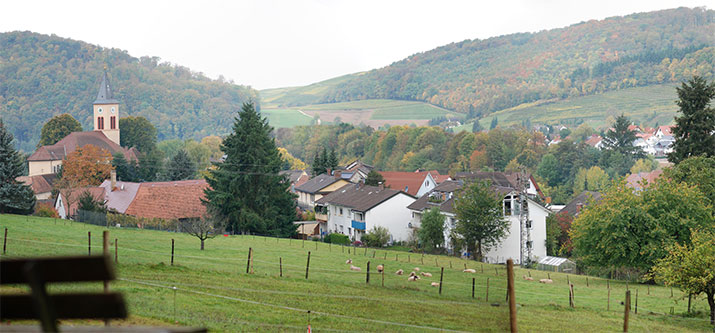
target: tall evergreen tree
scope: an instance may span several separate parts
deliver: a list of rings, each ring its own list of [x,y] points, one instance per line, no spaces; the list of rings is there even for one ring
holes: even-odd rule
[[[123,153],[119,152],[113,155],[112,164],[116,172],[118,179],[122,181],[132,182],[136,182],[140,180],[137,173],[137,166],[135,161],[127,161]]]
[[[679,99],[676,103],[680,108],[680,115],[675,118],[676,126],[672,129],[675,140],[673,147],[673,152],[668,155],[668,161],[677,163],[692,156],[706,155],[706,157],[715,156],[715,110],[709,105],[715,96],[715,82],[708,84],[706,80],[696,75],[686,83],[684,82],[681,87],[676,88]]]
[[[321,155],[317,150],[316,152],[313,160],[312,167],[312,172],[313,176],[316,176],[321,174],[325,172],[325,168],[326,169],[324,165],[325,163],[321,156]]]
[[[629,118],[621,114],[616,120],[612,126],[614,127],[605,134],[603,141],[603,145],[605,149],[617,152],[635,159],[644,157],[644,153],[641,148],[633,144],[637,137],[635,131],[629,129],[631,122]]]
[[[498,125],[498,119],[496,115],[492,120],[490,125],[490,129],[493,129],[497,127]]]
[[[193,178],[196,172],[196,167],[186,151],[182,149],[178,151],[176,155],[174,156],[166,167],[167,171],[167,178],[172,181],[179,180],[184,180]]]
[[[482,131],[483,129],[478,119],[475,119],[473,123],[472,130],[474,133]]]
[[[365,181],[366,186],[367,185],[376,186],[380,185],[380,182],[384,184],[385,180],[383,176],[377,171],[375,170],[370,170]]]
[[[335,150],[332,148],[331,148],[326,165],[326,167],[335,170],[338,166],[338,161]]]
[[[292,222],[295,217],[295,208],[294,195],[288,191],[290,184],[285,177],[279,174],[282,163],[275,141],[271,136],[272,129],[265,118],[261,117],[252,104],[245,103],[238,113],[233,126],[233,131],[224,141],[221,149],[227,156],[224,162],[215,163],[215,169],[209,171],[206,179],[210,187],[205,190],[205,204],[214,209],[219,216],[226,219],[227,229],[232,232],[246,232],[279,236],[288,236],[296,232]]]
[[[12,143],[13,139],[12,135],[6,128],[2,120],[0,120],[0,213],[28,214],[32,213],[36,200],[32,189],[28,186],[18,182],[15,178],[22,176],[23,166],[24,162],[20,153],[15,150]]]

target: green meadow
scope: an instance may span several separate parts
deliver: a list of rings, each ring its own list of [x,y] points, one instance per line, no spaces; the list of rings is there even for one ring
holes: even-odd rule
[[[118,278],[109,288],[124,293],[131,316],[120,324],[206,326],[213,332],[260,331],[305,331],[309,322],[314,331],[430,331],[434,330],[475,331],[508,331],[508,308],[505,301],[506,273],[503,265],[490,265],[452,257],[428,255],[385,249],[351,248],[317,242],[254,236],[221,236],[207,240],[205,251],[199,250],[199,240],[187,234],[127,228],[106,228],[63,220],[0,214],[0,230],[7,228],[7,252],[2,258],[32,256],[84,254],[88,253],[88,232],[91,232],[91,250],[93,254],[102,252],[101,232],[108,230],[110,234],[110,253],[113,257],[115,244],[118,254]],[[608,332],[622,329],[625,282],[517,268],[515,285],[519,328],[523,331],[597,331]],[[631,313],[630,331],[693,332],[712,329],[706,316],[707,304],[702,297],[693,301],[693,314],[686,316],[687,300],[680,291],[658,286],[649,286],[630,283],[629,287],[634,296],[638,292],[638,314]],[[433,275],[414,282],[407,281],[407,275],[397,276],[394,271],[402,268],[407,274],[416,267]],[[568,281],[574,285],[575,309],[568,306]],[[50,293],[81,288],[63,284],[50,287]],[[82,290],[101,290],[101,283],[81,285]],[[1,293],[27,289],[23,287],[1,287]],[[350,271],[346,259],[351,259],[361,272]],[[442,292],[430,282],[438,282],[443,267]],[[171,239],[175,241],[174,265],[171,265]],[[537,281],[549,275],[554,284],[542,284]],[[377,264],[384,264],[385,275],[376,272]],[[463,273],[464,266],[477,270],[477,274]],[[368,260],[370,264],[370,281],[366,284]],[[310,251],[310,262],[307,280],[305,270]],[[250,247],[253,254],[253,263],[247,261]],[[472,298],[472,278],[476,289]],[[530,274],[536,281],[524,280]]]

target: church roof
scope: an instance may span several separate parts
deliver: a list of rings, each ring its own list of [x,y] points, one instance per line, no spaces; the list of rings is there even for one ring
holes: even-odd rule
[[[109,81],[106,71],[105,70],[102,80],[97,97],[93,104],[118,104],[118,101],[113,98],[113,93]]]
[[[62,160],[69,154],[79,148],[89,144],[108,150],[113,155],[121,151],[127,160],[137,160],[137,152],[135,148],[126,149],[112,141],[101,131],[88,131],[86,132],[72,132],[64,138],[53,145],[48,145],[38,148],[28,159],[28,161]]]

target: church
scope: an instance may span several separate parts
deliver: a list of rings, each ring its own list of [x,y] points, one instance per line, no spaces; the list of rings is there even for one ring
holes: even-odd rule
[[[128,160],[136,160],[138,151],[134,148],[127,149],[120,146],[119,109],[119,101],[114,99],[108,76],[105,70],[96,99],[93,103],[93,131],[73,132],[54,144],[40,147],[28,158],[29,177],[53,174],[58,172],[66,156],[77,149],[89,144],[109,151],[111,155],[122,152]]]

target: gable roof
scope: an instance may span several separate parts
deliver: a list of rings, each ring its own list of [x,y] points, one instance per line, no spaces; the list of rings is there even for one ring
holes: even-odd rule
[[[594,134],[586,140],[585,139],[585,143],[592,147],[596,147],[602,140],[602,138],[600,135]]]
[[[27,160],[32,161],[63,160],[69,154],[77,149],[90,144],[108,151],[113,155],[119,152],[124,153],[126,160],[137,160],[137,150],[134,148],[127,149],[122,147],[111,140],[101,131],[88,131],[84,132],[73,132],[68,135],[53,145],[48,145],[38,148]]]
[[[284,175],[286,175],[289,180],[290,183],[294,183],[298,181],[303,175],[307,175],[307,172],[304,170],[284,170],[279,172],[279,174]]]
[[[97,97],[93,104],[118,104],[118,101],[114,99],[113,94],[106,71],[105,71],[101,81]]]
[[[383,188],[375,186],[356,184],[347,184],[339,189],[328,194],[316,202],[316,204],[332,204],[347,207],[360,212],[365,212],[371,209],[385,201],[401,193],[413,198],[415,197],[402,191],[388,188]]]
[[[162,182],[155,182],[141,183],[136,194],[134,199],[125,211],[126,214],[139,217],[150,218],[175,219],[184,218],[195,218],[200,217],[205,214],[206,208],[201,201],[204,196],[204,189],[208,188],[207,181],[203,180],[193,180]]]
[[[58,176],[55,174],[43,174],[45,175],[25,176],[17,177],[17,181],[25,184],[30,186],[35,194],[47,193],[52,191],[54,182]]]
[[[432,191],[437,192],[453,192],[461,188],[464,182],[460,181],[449,180],[441,183],[435,187]]]
[[[385,186],[397,190],[403,191],[413,196],[415,196],[422,185],[427,176],[431,176],[431,172],[429,171],[410,172],[388,171],[379,171],[385,180]]]
[[[321,174],[307,181],[301,185],[296,187],[295,191],[305,192],[311,194],[317,193],[324,188],[342,179],[341,178],[337,178],[331,175],[325,174]]]
[[[652,184],[663,172],[662,168],[649,172],[640,172],[635,174],[631,174],[627,176],[626,181],[628,186],[637,190],[641,190],[642,188],[641,183],[644,179],[647,180],[648,184]]]
[[[565,206],[558,212],[560,213],[563,212],[575,217],[580,211],[581,207],[586,206],[590,203],[598,203],[601,199],[601,193],[592,191],[583,191],[573,199]]]
[[[422,211],[436,207],[438,207],[441,212],[445,212],[453,214],[455,213],[453,205],[454,203],[453,197],[439,203],[429,201],[431,195],[424,195],[406,207],[412,210],[418,211]]]
[[[99,186],[105,189],[105,196],[106,204],[108,209],[112,209],[120,213],[125,213],[127,209],[134,199],[141,184],[141,183],[117,181],[114,189],[111,188],[111,180],[106,180]]]

